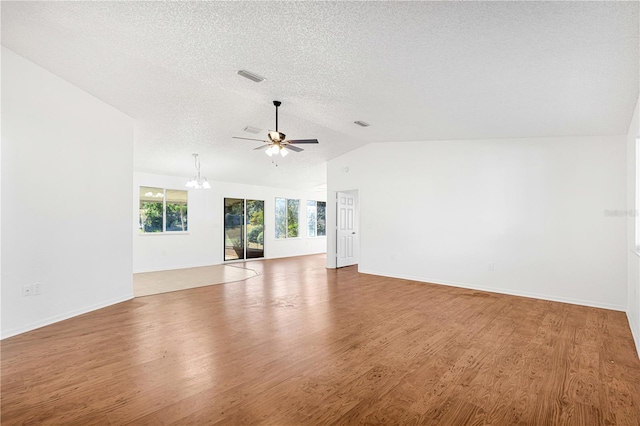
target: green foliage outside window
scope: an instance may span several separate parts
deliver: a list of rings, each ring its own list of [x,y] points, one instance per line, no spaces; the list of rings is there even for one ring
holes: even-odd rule
[[[260,245],[264,244],[263,226],[261,225],[257,225],[251,229],[247,234],[247,240],[252,243],[255,243]]]
[[[299,200],[291,200],[283,198],[276,198],[275,209],[275,235],[276,239],[289,238],[294,238],[299,236],[298,224],[299,220]]]
[[[256,200],[247,200],[247,214],[249,218],[249,223],[252,225],[260,225],[264,223],[264,201]]]
[[[187,216],[188,208],[186,203],[167,203],[166,208],[167,231],[188,231]]]
[[[163,203],[142,201],[140,203],[140,231],[147,233],[163,232]]]
[[[287,238],[291,238],[298,237],[298,229],[299,213],[298,215],[299,207],[299,200],[287,200]]]
[[[282,198],[276,198],[275,203],[275,238],[277,239],[286,238],[287,221],[286,208],[286,199]]]
[[[139,207],[139,229],[141,233],[154,233],[182,231],[188,231],[188,226],[187,220],[188,216],[187,191],[181,190],[174,190],[152,187],[140,187],[139,198],[140,202]]]
[[[326,236],[326,202],[319,201],[317,204],[317,236]]]
[[[262,246],[264,243],[264,201],[258,200],[247,200],[247,215],[249,218],[249,222],[247,230],[247,239],[249,243],[253,243]]]

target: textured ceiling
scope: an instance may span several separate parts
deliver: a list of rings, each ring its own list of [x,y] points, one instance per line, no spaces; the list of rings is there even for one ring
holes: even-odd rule
[[[108,103],[136,119],[135,170],[191,177],[194,171],[191,153],[200,153],[203,174],[210,179],[310,189],[326,183],[325,161],[370,142],[621,134],[626,133],[639,88],[639,2],[145,2],[1,2],[2,44]],[[281,100],[280,130],[293,138],[319,138],[320,144],[278,161],[277,168],[263,152],[251,150],[260,143],[235,140],[231,136],[258,137],[242,130],[248,125],[265,130],[274,129],[273,99]],[[256,84],[235,74],[243,68],[267,77],[268,81]],[[369,122],[372,126],[364,129],[353,124],[354,119]]]

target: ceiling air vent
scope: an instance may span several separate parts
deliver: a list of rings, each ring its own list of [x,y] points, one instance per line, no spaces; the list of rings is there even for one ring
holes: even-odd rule
[[[246,132],[252,133],[253,134],[257,134],[261,132],[261,129],[250,126],[246,126],[243,130]]]
[[[355,124],[362,127],[366,127],[370,126],[370,124],[363,121],[357,120],[359,121],[354,121]]]
[[[237,74],[249,79],[253,81],[258,83],[263,81],[267,79],[263,77],[254,73],[250,72],[246,70],[240,70],[236,72],[238,73]]]

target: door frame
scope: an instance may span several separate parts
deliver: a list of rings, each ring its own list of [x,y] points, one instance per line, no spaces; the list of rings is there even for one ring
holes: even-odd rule
[[[247,236],[248,232],[247,230],[248,226],[247,221],[247,201],[261,201],[263,204],[263,211],[266,211],[266,200],[261,200],[254,198],[223,196],[222,201],[223,214],[222,223],[222,263],[244,262],[258,260],[264,260],[266,257],[266,244],[263,236],[263,243],[262,245],[263,253],[262,257],[247,258],[247,247],[248,243]],[[243,201],[243,225],[242,223],[243,231],[242,230],[243,237],[243,258],[239,259],[226,259],[226,233],[225,228],[226,224],[225,199],[234,199]],[[263,215],[263,235],[266,230],[264,214]]]
[[[330,269],[337,269],[338,246],[337,235],[338,230],[337,203],[337,197],[339,192],[351,194],[355,199],[355,226],[358,237],[355,243],[354,249],[356,253],[356,261],[355,266],[359,265],[360,259],[361,240],[360,211],[361,198],[359,189],[349,189],[328,191],[327,196],[326,216],[327,224],[327,258],[326,267]]]

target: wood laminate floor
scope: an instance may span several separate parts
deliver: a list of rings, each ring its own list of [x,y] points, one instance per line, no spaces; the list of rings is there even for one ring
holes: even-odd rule
[[[261,275],[244,281],[145,297],[125,302],[2,341],[1,424],[154,425],[264,424],[269,425],[382,424],[497,425],[638,425],[640,420],[640,366],[624,312],[620,312],[359,274],[355,267],[327,271],[323,255],[248,263]]]

